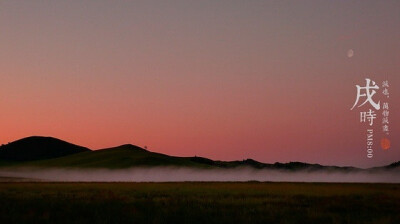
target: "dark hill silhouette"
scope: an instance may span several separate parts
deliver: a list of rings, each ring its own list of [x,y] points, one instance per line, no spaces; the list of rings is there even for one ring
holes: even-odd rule
[[[90,151],[66,156],[52,159],[36,161],[24,163],[18,165],[24,166],[55,167],[94,168],[104,168],[117,169],[135,167],[147,167],[164,166],[187,167],[205,168],[208,166],[191,161],[186,157],[177,157],[148,151],[135,145],[126,144],[120,146],[98,150]]]
[[[370,169],[372,170],[391,170],[400,168],[400,161],[399,161],[392,163],[388,165],[380,167],[376,167]]]
[[[400,161],[396,162],[395,162],[389,165],[385,166],[385,168],[391,169],[400,167]]]
[[[15,141],[0,147],[0,159],[7,161],[28,161],[49,159],[54,158],[61,157],[77,153],[91,151],[87,148],[83,147],[72,144],[55,138],[49,137],[32,136]]]
[[[270,169],[286,171],[316,171],[320,170],[327,171],[341,171],[345,172],[352,171],[359,171],[364,170],[353,167],[325,166],[318,164],[312,164],[300,162],[279,163],[269,164],[250,159],[238,161],[217,161],[202,157],[177,157],[149,151],[135,145],[127,144],[115,147],[97,150],[91,150],[87,148],[79,146],[51,137],[28,137],[8,144],[0,147],[0,166],[56,167],[89,168],[108,168],[115,169],[135,167],[145,167],[168,166],[198,168],[221,168],[225,169],[234,168],[249,167],[257,169]],[[394,169],[400,167],[400,161],[387,166],[365,169],[372,171],[378,169]]]

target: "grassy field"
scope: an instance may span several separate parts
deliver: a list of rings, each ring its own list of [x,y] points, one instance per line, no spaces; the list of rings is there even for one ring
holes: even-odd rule
[[[37,183],[5,182],[0,184],[0,223],[135,223],[310,223],[400,223],[400,184],[342,184],[308,183],[260,183],[256,182],[240,183]]]

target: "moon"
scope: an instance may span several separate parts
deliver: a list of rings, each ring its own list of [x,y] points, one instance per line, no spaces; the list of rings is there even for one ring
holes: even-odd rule
[[[354,56],[354,50],[353,49],[349,49],[347,52],[347,57],[350,58]]]

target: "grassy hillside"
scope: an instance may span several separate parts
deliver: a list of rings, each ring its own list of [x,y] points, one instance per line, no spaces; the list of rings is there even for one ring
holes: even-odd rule
[[[207,158],[199,157],[180,157],[172,156],[151,152],[139,147],[128,144],[106,149],[91,151],[90,149],[72,144],[52,137],[39,137],[35,136],[19,140],[0,147],[0,167],[62,167],[85,168],[107,168],[114,169],[134,167],[174,166],[179,167],[208,168],[225,168],[248,167],[259,169],[267,168],[272,169],[291,171],[305,170],[310,171],[316,170],[337,171],[354,171],[361,170],[353,167],[324,166],[317,164],[311,164],[299,162],[280,163],[268,164],[249,159],[238,161],[215,161]],[[399,162],[384,167],[387,168],[395,168],[399,167]]]
[[[146,167],[169,166],[181,167],[200,168],[226,168],[249,167],[260,169],[266,168],[271,169],[291,171],[305,170],[312,171],[322,170],[331,171],[353,171],[361,169],[350,167],[324,166],[317,164],[310,164],[298,162],[268,164],[249,159],[238,161],[215,161],[207,158],[199,157],[177,157],[148,151],[142,148],[128,144],[112,148],[83,152],[56,158],[31,161],[0,161],[0,167],[53,167],[62,168],[66,167],[71,168],[101,168],[118,169],[134,167]]]
[[[208,165],[195,162],[188,157],[175,157],[147,151],[139,147],[132,145],[123,145],[118,147],[86,152],[71,155],[53,159],[20,163],[15,166],[28,166],[51,167],[72,167],[95,168],[127,168],[137,166],[143,167],[162,166],[176,166],[205,168],[210,166]]]

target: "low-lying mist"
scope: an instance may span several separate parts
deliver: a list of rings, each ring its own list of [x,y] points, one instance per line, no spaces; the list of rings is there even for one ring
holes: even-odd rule
[[[137,168],[110,170],[111,169],[75,169],[47,168],[45,169],[31,168],[0,169],[0,181],[8,181],[12,180],[23,181],[45,181],[68,182],[173,182],[196,181],[214,181],[218,182],[229,181],[261,181],[284,182],[352,182],[375,183],[400,183],[400,169],[367,171],[350,171],[348,172],[340,171],[282,171],[263,169],[242,168],[228,169],[198,169],[165,167],[159,167],[157,168]]]

